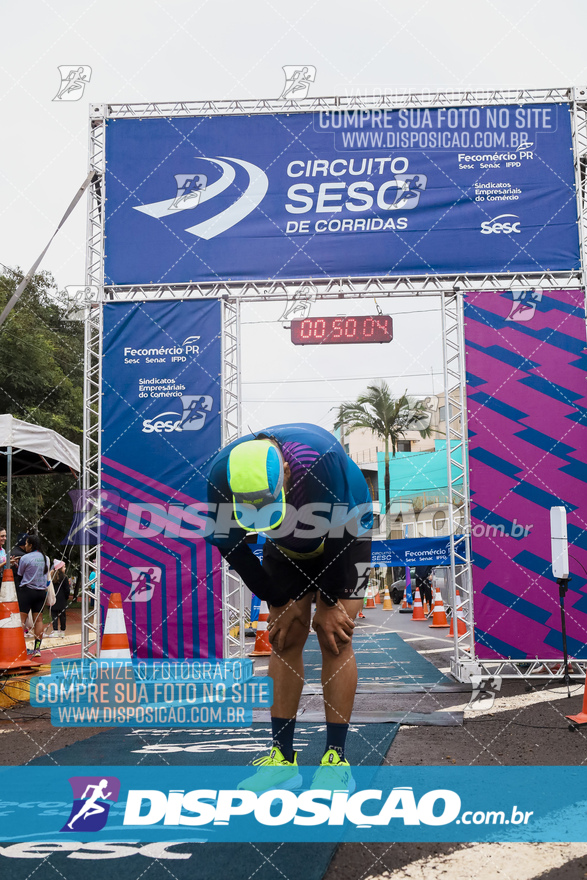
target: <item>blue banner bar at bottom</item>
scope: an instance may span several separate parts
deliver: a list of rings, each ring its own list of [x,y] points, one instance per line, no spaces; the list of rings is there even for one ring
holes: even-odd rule
[[[270,767],[263,782],[274,787],[264,791],[238,787],[259,770],[250,766],[191,766],[135,767],[121,766],[31,767],[3,767],[0,774],[2,841],[132,841],[259,842],[428,841],[465,842],[498,841],[571,842],[587,841],[587,767],[352,767],[353,783],[339,786],[335,775],[315,777],[316,768],[300,767],[298,779],[272,779]]]

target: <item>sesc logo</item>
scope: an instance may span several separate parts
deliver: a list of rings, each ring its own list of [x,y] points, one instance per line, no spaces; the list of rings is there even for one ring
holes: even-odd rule
[[[182,430],[181,425],[181,415],[176,412],[171,411],[162,413],[149,419],[143,420],[142,433],[169,433]]]
[[[520,225],[520,220],[517,215],[509,214],[503,214],[489,221],[485,221],[481,223],[481,234],[499,234],[503,233],[508,234],[514,233],[518,234],[521,232]],[[518,222],[511,222],[505,218],[513,218]]]
[[[213,397],[209,395],[182,395],[180,399],[182,407],[181,415],[175,411],[167,411],[143,421],[142,433],[167,433],[189,431],[200,431],[204,426],[208,416],[212,412]]]

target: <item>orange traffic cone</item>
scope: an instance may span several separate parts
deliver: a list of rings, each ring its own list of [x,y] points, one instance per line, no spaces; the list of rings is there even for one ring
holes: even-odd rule
[[[102,638],[100,653],[100,659],[132,659],[125,624],[121,593],[111,593]]]
[[[363,605],[360,611],[359,610],[358,618],[366,619],[366,617],[363,612],[363,610],[366,606],[367,602],[367,599],[368,587],[363,598]]]
[[[375,603],[373,593],[373,588],[370,584],[367,589],[367,601],[365,607],[368,608],[375,608]]]
[[[374,588],[374,600],[376,605],[382,605],[382,601],[380,595],[379,589],[375,587]]]
[[[358,618],[362,619],[366,619],[366,617],[363,612],[363,608],[366,606],[367,598],[367,590],[363,598],[363,604],[357,616]]]
[[[458,589],[456,589],[456,609],[451,616],[450,629],[447,635],[449,638],[454,636],[454,619],[457,618],[457,632],[459,636],[465,635],[468,632],[462,611],[462,606]]]
[[[273,652],[269,640],[269,636],[267,628],[267,622],[269,613],[268,604],[262,600],[260,608],[254,649],[248,656],[268,656]]]
[[[27,656],[27,652],[12,569],[8,566],[4,570],[0,592],[0,670],[17,671],[22,668],[37,668],[43,664],[38,660],[32,660]]]
[[[425,617],[418,587],[415,588],[413,609],[412,620],[425,620]]]
[[[398,613],[412,613],[413,609],[413,605],[407,602],[407,591],[408,590],[404,589],[403,600]]]
[[[583,698],[582,711],[578,714],[574,716],[564,716],[569,720],[575,724],[580,725],[587,724],[587,679],[586,677],[584,694]]]
[[[388,586],[385,583],[384,593],[383,610],[390,610],[393,608],[393,604],[390,595]]]
[[[432,622],[429,626],[432,628],[448,628],[449,626],[440,589],[438,586],[436,588]]]

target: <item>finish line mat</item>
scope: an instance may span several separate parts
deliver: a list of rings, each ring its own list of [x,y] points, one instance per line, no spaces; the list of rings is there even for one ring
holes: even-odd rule
[[[66,841],[69,851],[51,852],[56,843],[48,844],[36,856],[30,857],[31,844],[16,844],[4,855],[5,846],[0,843],[0,868],[3,880],[26,880],[34,873],[35,880],[87,880],[88,875],[95,880],[137,880],[142,877],[181,880],[217,880],[224,877],[239,880],[322,880],[337,847],[336,843],[252,843],[121,844],[82,844]],[[250,765],[253,759],[267,753],[271,743],[271,726],[255,722],[251,728],[227,729],[134,730],[126,728],[112,729],[33,761],[35,765],[58,764],[64,766],[94,764],[97,768],[101,765],[184,765],[188,768],[200,765]],[[357,724],[350,725],[347,754],[351,764],[380,765],[399,728],[398,724]],[[299,764],[306,766],[317,765],[325,749],[325,725],[297,722],[294,745],[299,751]]]
[[[85,880],[90,877],[94,880],[172,880],[281,880],[322,880],[337,847],[334,843],[158,843],[84,843],[68,840],[61,843],[13,844],[0,844],[0,869],[3,880]]]
[[[357,634],[352,637],[359,675],[358,693],[369,693],[371,686],[376,686],[374,692],[383,692],[384,688],[407,691],[412,688],[447,687],[455,684],[454,680],[446,676],[432,663],[423,657],[397,633],[383,633],[370,635]],[[315,694],[321,690],[321,654],[316,635],[311,633],[304,650],[304,676],[306,684],[304,692],[308,694],[310,687]]]
[[[96,880],[137,880],[141,877],[211,880],[226,876],[233,880],[322,880],[335,851],[337,844],[289,843],[279,845],[266,843],[228,844],[206,843],[166,844],[95,844],[66,841],[69,849],[52,853],[55,845],[39,846],[35,854],[33,844],[0,845],[0,864],[4,880],[26,880],[34,873],[35,880],[54,880],[59,877],[69,880],[85,880],[89,875]],[[251,728],[154,730],[111,729],[36,760],[34,764],[87,765],[183,765],[187,767],[202,765],[247,765],[267,751],[271,740],[270,725],[257,722]],[[373,693],[396,689],[420,691],[431,687],[450,688],[452,682],[397,635],[398,634],[356,635],[354,639],[361,685]],[[377,765],[382,762],[399,728],[397,723],[363,723],[352,721],[347,752],[351,764]],[[300,751],[299,763],[306,766],[317,765],[324,750],[325,723],[305,723],[300,719],[296,726],[295,747]],[[320,683],[321,656],[315,636],[309,639],[305,657],[307,682]]]
[[[146,729],[112,728],[62,749],[36,759],[32,763],[36,765],[85,765],[91,763],[97,765],[134,765],[147,766],[178,765],[193,766],[204,765],[245,766],[251,764],[254,759],[267,754],[271,746],[271,724],[254,722],[251,728],[232,728]],[[377,765],[382,762],[399,728],[398,724],[389,723],[377,724],[352,722],[350,726],[346,752],[349,762],[353,765]],[[298,762],[306,766],[318,766],[325,749],[325,723],[305,723],[300,719],[296,725],[294,748],[299,751]]]

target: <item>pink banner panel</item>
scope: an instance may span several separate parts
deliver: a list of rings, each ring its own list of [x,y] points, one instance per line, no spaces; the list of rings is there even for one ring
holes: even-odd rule
[[[585,312],[583,291],[537,291],[475,292],[467,296],[465,311],[466,364],[472,523],[473,587],[476,653],[481,659],[559,659],[562,655],[561,617],[558,585],[552,576],[550,546],[550,507],[563,506],[567,509],[571,581],[565,602],[569,657],[587,658],[587,513],[587,441]]]

